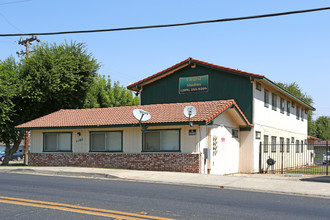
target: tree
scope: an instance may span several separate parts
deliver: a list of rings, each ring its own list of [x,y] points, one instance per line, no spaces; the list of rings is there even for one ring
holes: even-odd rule
[[[127,106],[138,105],[139,101],[138,97],[133,97],[132,93],[124,87],[120,85],[118,81],[116,81],[112,84],[110,77],[107,79],[103,76],[98,75],[94,80],[91,89],[87,95],[87,99],[86,99],[84,107],[87,108],[111,107],[122,106]]]
[[[30,119],[32,119],[51,113],[60,109],[77,108],[83,108],[88,92],[100,66],[90,53],[88,54],[85,44],[72,42],[69,44],[67,43],[58,45],[54,44],[50,45],[46,43],[35,46],[30,56],[22,60],[20,71],[20,77],[23,82],[24,88],[22,91],[22,97],[24,101],[25,110],[29,111]]]
[[[330,117],[324,116],[319,116],[315,123],[316,125],[316,136],[321,139],[326,140],[330,140]]]
[[[296,82],[290,83],[283,83],[279,82],[278,85],[290,92],[303,101],[308,104],[311,105],[313,104],[313,100],[311,96],[307,95],[307,94],[302,92],[301,88],[299,86]],[[316,136],[316,130],[315,123],[312,119],[313,112],[312,111],[308,111],[307,117],[308,119],[308,134],[312,136]]]
[[[10,57],[4,61],[0,62],[0,142],[5,143],[6,147],[6,155],[11,155],[16,152],[20,143],[24,136],[24,132],[15,131],[14,126],[22,122],[22,118],[18,117],[17,111],[17,107],[15,102],[19,97],[20,90],[18,74],[18,67],[13,57]],[[5,157],[3,164],[7,164],[10,157]],[[12,148],[11,146],[12,142],[14,144]]]
[[[6,145],[6,157],[2,164],[7,164],[12,153],[16,151],[23,137],[23,131],[15,131],[14,126],[61,109],[70,108],[82,108],[94,78],[100,66],[90,53],[88,54],[85,44],[72,42],[71,44],[63,43],[59,45],[43,43],[33,47],[33,53],[30,53],[29,57],[24,57],[17,66],[13,61],[13,59],[9,59],[1,63],[2,67],[0,70],[1,89],[4,88],[0,95],[6,101],[1,109],[0,123],[1,129],[1,139]],[[9,83],[4,83],[7,79]]]

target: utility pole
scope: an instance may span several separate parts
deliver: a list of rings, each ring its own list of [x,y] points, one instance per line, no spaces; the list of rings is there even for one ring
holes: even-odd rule
[[[21,50],[20,52],[15,52],[19,55],[18,56],[26,54],[24,55],[28,56],[29,54],[29,45],[32,44],[33,40],[34,41],[40,42],[40,40],[35,36],[33,34],[31,38],[26,38],[25,40],[21,37],[19,41],[18,40],[18,44],[22,45],[26,47],[26,51],[25,52]]]
[[[32,35],[32,37],[31,38],[27,38],[24,40],[22,36],[18,42],[18,44],[25,46],[26,50],[25,53],[22,49],[20,52],[15,52],[19,55],[17,56],[24,55],[29,56],[29,45],[34,41],[40,42],[40,41],[37,37]],[[28,155],[29,133],[27,129],[25,132],[25,141],[24,158],[24,164],[28,165]]]

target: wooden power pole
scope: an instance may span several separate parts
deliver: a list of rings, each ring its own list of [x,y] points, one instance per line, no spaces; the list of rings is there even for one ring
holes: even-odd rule
[[[18,44],[25,46],[26,50],[25,52],[21,50],[20,52],[15,52],[19,55],[17,56],[24,55],[28,56],[29,54],[29,45],[34,41],[40,42],[40,41],[37,37],[32,35],[32,37],[30,38],[26,38],[25,40],[21,37],[19,41],[18,40]],[[29,132],[27,129],[25,132],[25,141],[24,158],[24,164],[28,165],[28,154],[29,136]]]

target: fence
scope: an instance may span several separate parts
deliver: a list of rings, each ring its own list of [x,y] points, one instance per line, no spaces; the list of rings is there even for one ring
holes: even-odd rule
[[[260,143],[259,152],[259,169],[260,173],[291,173],[317,175],[329,175],[330,157],[330,147],[329,142],[322,142],[311,144],[307,144],[301,141],[296,141],[296,143],[287,142],[281,141],[281,144],[274,144]]]

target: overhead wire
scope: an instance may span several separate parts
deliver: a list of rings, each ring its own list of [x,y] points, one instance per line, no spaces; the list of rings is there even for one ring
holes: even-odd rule
[[[106,29],[86,30],[72,31],[48,32],[43,32],[37,33],[39,32],[12,34],[0,34],[0,37],[18,36],[35,35],[52,35],[75,34],[92,33],[101,32],[106,32],[123,31],[132,30],[147,29],[162,28],[171,27],[184,26],[201,24],[212,23],[225,22],[242,20],[255,19],[270,17],[289,15],[296,14],[306,13],[320,11],[329,10],[330,8],[330,7],[325,7],[321,8],[318,8],[302,10],[284,12],[267,14],[258,15],[241,17],[229,18],[210,20],[198,21],[172,24],[156,25],[139,26],[131,27],[116,28]]]
[[[21,3],[31,1],[33,0],[21,0],[19,1],[14,1],[8,2],[0,3],[0,5],[5,5],[12,4]]]

